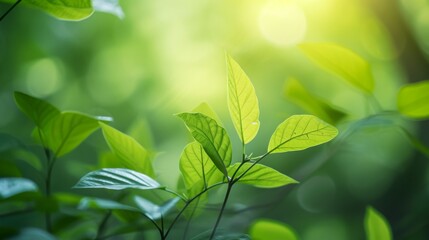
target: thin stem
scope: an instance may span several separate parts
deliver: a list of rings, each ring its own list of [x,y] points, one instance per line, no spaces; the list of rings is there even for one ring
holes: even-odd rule
[[[191,214],[188,221],[187,220],[187,224],[186,224],[182,239],[187,239],[187,236],[191,222],[197,209],[199,204],[200,198],[197,198],[197,200],[193,209],[192,210]]]
[[[218,227],[224,211],[226,205],[229,198],[232,187],[234,183],[235,182],[229,182],[226,194],[221,208],[217,219],[210,236],[209,240],[212,240],[215,235],[216,231]]]
[[[16,2],[3,14],[0,18],[0,23],[15,7],[23,0],[17,0],[17,2]]]
[[[109,219],[112,214],[112,210],[110,210],[104,217],[101,222],[97,230],[97,231],[96,235],[95,240],[97,240],[101,239],[101,237],[103,233]]]

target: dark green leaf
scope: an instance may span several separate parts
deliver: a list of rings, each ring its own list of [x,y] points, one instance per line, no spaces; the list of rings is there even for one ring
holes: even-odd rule
[[[332,126],[312,115],[294,115],[289,118],[279,125],[273,134],[269,142],[268,151],[274,153],[303,150],[329,141],[333,139],[338,134],[338,130]]]
[[[73,188],[101,188],[115,190],[120,190],[130,188],[147,190],[152,189],[159,189],[164,188],[158,182],[146,175],[132,170],[127,169],[115,168],[107,168],[91,172],[82,177],[79,181]]]
[[[133,207],[125,205],[121,203],[114,201],[105,199],[89,197],[86,197],[82,198],[78,206],[78,209],[85,210],[89,209],[100,210],[121,210],[138,212],[139,210]]]
[[[282,223],[270,220],[258,220],[251,225],[249,232],[250,236],[255,240],[271,240],[275,239],[290,240],[297,240],[298,238],[295,232],[288,226]]]
[[[146,199],[138,196],[134,196],[134,201],[139,209],[149,218],[153,220],[157,220],[166,215],[169,211],[173,209],[180,200],[180,198],[175,198],[171,199],[165,203],[161,206],[157,205]]]
[[[392,236],[389,224],[388,223],[382,214],[381,214],[373,208],[371,207],[367,207],[365,218],[365,228],[367,239],[368,240],[391,240]]]
[[[121,165],[126,167],[146,174],[149,176],[154,177],[155,175],[149,155],[146,149],[141,146],[136,140],[129,136],[103,123],[100,123],[103,133],[104,137],[110,148],[116,155],[121,161]]]
[[[240,178],[238,182],[252,185],[256,187],[265,188],[272,188],[284,186],[290,184],[297,183],[297,181],[269,167],[259,164],[254,165],[249,171],[248,169],[254,164],[250,163],[244,163],[244,165],[240,168],[236,174],[236,176],[240,176],[244,173],[246,174]],[[240,163],[236,163],[228,168],[229,175],[232,176],[237,169],[240,165]]]
[[[54,240],[56,239],[54,236],[47,232],[41,229],[35,228],[24,228],[15,236],[7,239],[12,240],[27,240],[31,239],[44,240]]]
[[[400,113],[406,116],[419,119],[424,118],[429,118],[429,80],[420,82],[406,85],[401,88],[398,94],[397,106]]]
[[[32,181],[28,179],[22,178],[1,178],[0,181],[0,197],[3,199],[25,192],[34,192],[38,191],[38,188],[36,184]]]
[[[215,120],[200,113],[180,113],[178,115],[186,124],[195,140],[200,143],[203,147],[205,151],[210,158],[218,169],[226,176],[228,175],[226,167],[230,165],[232,158],[232,149],[229,137],[225,129],[218,125]]]

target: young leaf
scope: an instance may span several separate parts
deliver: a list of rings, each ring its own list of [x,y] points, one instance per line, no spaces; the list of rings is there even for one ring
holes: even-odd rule
[[[32,181],[28,179],[22,178],[1,178],[0,181],[0,198],[4,199],[24,192],[34,192],[38,191],[38,188],[36,184]]]
[[[398,94],[397,105],[399,112],[404,115],[409,117],[418,119],[423,118],[429,118],[429,80],[428,80],[417,83],[409,84],[401,88]]]
[[[114,201],[105,199],[90,197],[86,197],[82,198],[77,208],[81,210],[95,209],[96,210],[122,210],[129,211],[138,212],[140,211],[136,208]]]
[[[92,4],[91,0],[22,0],[25,4],[36,7],[52,15],[57,18],[65,20],[82,20],[92,15],[93,11]]]
[[[64,155],[68,153],[78,146],[82,142],[92,133],[99,128],[98,120],[94,118],[75,112],[63,112],[52,120],[46,129],[42,129],[47,146],[54,152],[55,156],[59,157]]]
[[[129,136],[103,123],[100,123],[103,133],[104,137],[110,148],[122,161],[122,163],[128,168],[144,173],[149,176],[154,177],[155,175],[152,165],[150,160],[148,151],[139,144],[136,140]]]
[[[236,176],[241,176],[245,171],[246,173],[244,176],[240,178],[238,182],[252,185],[256,187],[263,188],[274,188],[284,186],[289,184],[298,183],[297,181],[271,168],[261,164],[256,164],[248,171],[249,167],[253,165],[252,163],[245,163],[237,172]],[[229,175],[231,176],[237,169],[240,163],[236,163],[228,168]]]
[[[36,126],[43,129],[47,126],[47,123],[60,114],[60,111],[52,105],[45,101],[28,95],[20,92],[15,92],[14,95],[15,101],[19,109],[28,117],[34,122]]]
[[[210,158],[218,169],[226,176],[228,175],[226,167],[230,165],[232,158],[232,149],[229,137],[227,134],[226,130],[217,124],[216,121],[200,113],[181,113],[177,115],[184,121],[184,122],[189,129],[194,139],[202,145],[205,151]]]
[[[331,124],[335,124],[347,115],[344,112],[336,109],[308,91],[305,88],[298,80],[294,79],[290,79],[286,81],[284,93],[288,100],[289,100],[296,104],[308,112],[316,116]]]
[[[155,204],[144,198],[137,196],[134,197],[134,201],[139,209],[149,218],[153,220],[157,220],[162,218],[161,217],[166,215],[169,211],[173,209],[180,200],[180,198],[174,198],[169,200],[161,206]]]
[[[192,112],[201,113],[204,115],[209,117],[213,119],[221,126],[222,126],[222,123],[219,117],[216,113],[207,103],[204,102],[200,104],[197,107],[192,110]]]
[[[179,167],[181,172],[183,176],[185,185],[188,190],[196,184],[201,185],[201,191],[204,187],[204,184],[209,186],[209,181],[211,177],[216,169],[216,167],[198,142],[192,142],[185,147],[181,156],[180,161]]]
[[[227,55],[228,75],[228,105],[230,114],[235,128],[241,140],[244,144],[249,143],[256,135],[259,129],[260,122],[259,121],[259,106],[257,97],[253,86],[246,74],[235,60],[231,56]]]
[[[273,134],[269,142],[268,151],[271,153],[277,153],[302,150],[330,141],[338,134],[338,130],[332,126],[312,115],[294,115],[289,118],[279,125]]]
[[[79,182],[73,188],[101,188],[115,190],[120,190],[130,188],[146,190],[154,189],[158,189],[165,188],[158,183],[158,182],[146,175],[129,169],[113,168],[107,168],[95,171],[94,171],[87,174],[79,180]]]
[[[365,230],[366,232],[367,240],[391,240],[392,236],[389,224],[388,223],[384,217],[377,211],[373,208],[371,207],[367,207],[365,218]]]
[[[353,52],[343,47],[334,44],[324,43],[306,43],[299,46],[302,51],[312,60],[321,67],[330,71],[338,75],[348,82],[364,92],[371,93],[374,88],[374,81],[369,63]]]
[[[249,233],[252,239],[263,240],[281,239],[284,240],[299,240],[296,234],[289,226],[282,223],[270,220],[261,219],[252,224],[250,228]]]

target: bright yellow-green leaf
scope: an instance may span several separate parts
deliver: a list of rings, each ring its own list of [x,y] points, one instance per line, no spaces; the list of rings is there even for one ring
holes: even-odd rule
[[[52,15],[57,18],[65,20],[82,20],[90,16],[94,11],[92,5],[91,0],[22,0],[25,4],[36,7]]]
[[[286,81],[284,92],[287,99],[298,105],[309,113],[314,115],[329,123],[335,124],[347,115],[343,112],[334,108],[323,100],[309,92],[305,88],[298,80],[294,79],[290,79]]]
[[[289,118],[279,125],[273,134],[269,142],[268,151],[272,153],[276,153],[294,151],[302,150],[330,141],[338,134],[338,130],[334,127],[314,116],[310,115],[294,115]]]
[[[45,129],[42,129],[43,133],[43,139],[47,147],[52,150],[56,157],[62,156],[68,153],[74,149],[82,142],[92,133],[99,128],[98,119],[91,117],[85,115],[80,113],[74,112],[63,112],[53,119]]]
[[[181,113],[176,116],[181,118],[184,122],[188,128],[190,132],[196,141],[200,143],[207,154],[213,162],[218,169],[227,177],[228,173],[227,172],[226,167],[230,165],[232,158],[232,149],[229,137],[225,129],[218,125],[215,120],[200,113]]]
[[[242,142],[246,144],[252,140],[256,135],[259,129],[260,124],[259,119],[259,106],[257,97],[253,86],[246,74],[235,60],[231,56],[227,55],[228,77],[228,104],[230,115],[236,130]]]
[[[294,230],[287,225],[280,222],[275,221],[271,220],[262,219],[258,220],[251,225],[249,232],[250,235],[253,240],[272,240],[276,239],[287,240],[299,240]]]
[[[374,82],[371,70],[370,64],[351,50],[345,48],[334,44],[326,43],[306,43],[299,46],[302,51],[317,64],[326,69],[338,75],[362,91],[370,93],[374,88]]]
[[[398,95],[398,100],[397,104],[399,112],[404,115],[412,118],[416,118],[420,119],[429,117],[429,80],[407,85],[401,88]]]
[[[121,160],[123,165],[130,169],[143,173],[149,176],[154,177],[155,175],[149,155],[147,150],[140,145],[135,139],[127,135],[104,123],[100,123],[103,133],[105,139],[113,153]]]
[[[240,163],[236,163],[228,168],[228,173],[231,178],[234,173],[238,168],[238,171],[234,177],[238,177],[245,173],[245,175],[240,178],[238,182],[252,185],[256,187],[265,188],[274,188],[284,186],[290,184],[297,183],[297,181],[271,168],[261,164],[257,164],[253,166],[249,171],[248,169],[254,164],[250,163],[245,163],[239,170]]]
[[[221,126],[222,126],[222,123],[219,117],[216,113],[207,103],[204,102],[200,104],[197,107],[192,110],[192,112],[202,113],[204,115],[209,117],[213,119]]]
[[[368,240],[391,240],[392,236],[389,224],[388,223],[382,214],[381,214],[373,208],[372,207],[368,207],[366,211],[365,222],[365,228],[367,239]]]
[[[186,146],[182,153],[179,166],[181,172],[183,176],[186,189],[197,188],[199,192],[205,187],[222,180],[220,179],[212,179],[213,174],[216,170],[216,167],[204,150],[202,146],[197,142],[192,142]]]

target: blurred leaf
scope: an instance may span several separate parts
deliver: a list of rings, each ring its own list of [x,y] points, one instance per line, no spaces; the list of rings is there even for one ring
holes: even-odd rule
[[[0,133],[0,152],[3,152],[12,149],[20,147],[23,147],[23,144],[16,138],[15,137],[5,133]]]
[[[288,99],[302,108],[306,111],[314,115],[331,124],[335,124],[345,117],[347,115],[342,111],[338,110],[328,104],[323,100],[315,96],[306,90],[302,84],[296,79],[290,79],[286,81],[284,91],[285,95]]]
[[[14,95],[16,104],[21,111],[34,122],[36,126],[42,129],[46,127],[47,123],[53,119],[60,114],[60,111],[52,105],[45,101],[28,95],[20,92],[15,92]]]
[[[24,150],[25,149],[18,149],[10,152],[11,156],[13,159],[22,161],[26,163],[34,168],[39,171],[42,169],[42,165],[39,158],[32,152]]]
[[[298,183],[297,181],[269,167],[265,166],[261,164],[256,164],[248,171],[249,167],[253,165],[252,163],[244,163],[244,165],[240,168],[235,176],[241,176],[241,174],[245,173],[245,175],[239,179],[239,183],[249,184],[261,188],[274,188],[284,186],[289,184]],[[237,169],[241,163],[236,163],[228,168],[229,175],[232,176]]]
[[[295,232],[288,226],[282,223],[270,220],[261,219],[254,222],[250,228],[249,233],[253,240],[270,240],[274,239],[291,240],[297,240],[298,238]]]
[[[128,135],[136,140],[140,145],[145,146],[148,150],[154,149],[153,137],[151,131],[150,132],[150,127],[146,119],[138,118],[133,123],[128,129],[127,131]]]
[[[403,127],[399,127],[399,128],[406,136],[409,140],[413,147],[428,158],[429,158],[429,147],[428,147],[418,138],[411,133],[406,129]]]
[[[370,93],[374,90],[374,82],[369,63],[350,50],[334,44],[324,43],[306,43],[299,46],[302,51],[312,60],[323,68],[328,70],[338,75],[359,89],[365,92]]]
[[[137,208],[131,207],[115,201],[105,199],[90,197],[85,197],[83,198],[82,198],[78,206],[78,209],[83,210],[93,209],[96,210],[121,210],[137,212],[139,211]]]
[[[367,207],[365,218],[365,230],[366,232],[367,240],[391,240],[392,238],[390,227],[388,223],[384,217],[377,211],[373,208],[371,207]]]
[[[0,181],[0,197],[3,199],[25,192],[37,192],[38,188],[36,184],[32,181],[28,179],[22,178],[1,178]]]
[[[228,233],[220,229],[220,230],[217,231],[216,236],[214,236],[213,240],[248,240],[252,239],[246,234],[240,233]],[[191,240],[205,240],[210,238],[212,230],[208,230],[192,238]]]
[[[21,177],[22,175],[20,170],[15,164],[10,161],[2,159],[0,159],[0,167],[1,165],[0,172],[0,176],[5,177]]]
[[[192,142],[186,146],[182,153],[179,166],[185,182],[186,189],[189,189],[193,187],[198,183],[200,190],[209,185],[209,181],[211,177],[216,170],[216,167],[198,142]]]
[[[207,103],[204,102],[200,104],[197,107],[192,110],[192,112],[201,113],[204,115],[209,117],[216,121],[218,124],[218,125],[222,126],[222,123],[219,117],[216,113]]]
[[[127,168],[141,172],[146,174],[149,176],[154,177],[155,175],[147,150],[140,145],[136,140],[129,136],[103,123],[100,123],[103,133],[104,137],[110,148],[119,158],[122,162],[121,163]]]
[[[134,196],[134,202],[136,203],[137,207],[141,209],[144,214],[149,218],[155,221],[156,220],[161,219],[162,216],[166,216],[166,215],[169,211],[173,209],[180,200],[180,198],[174,198],[169,200],[161,206],[158,205],[153,203],[146,199],[138,196]]]
[[[278,153],[285,152],[302,150],[330,141],[338,134],[338,130],[332,126],[312,115],[294,115],[289,118],[279,125],[273,134],[269,142],[268,151],[274,153]]]
[[[109,13],[115,15],[121,19],[125,18],[124,17],[124,13],[120,5],[118,0],[92,0],[92,5],[95,11]]]
[[[255,90],[249,78],[236,61],[230,56],[226,54],[228,70],[228,105],[231,118],[235,128],[241,140],[245,144],[253,140],[257,133],[260,125],[259,118],[259,105]]]
[[[215,120],[200,113],[181,113],[177,115],[184,121],[194,139],[202,145],[205,151],[210,158],[218,169],[227,177],[228,173],[225,167],[230,165],[232,158],[232,149],[229,137],[225,129],[218,125]]]
[[[47,130],[43,129],[44,135],[45,140],[47,145],[54,153],[56,157],[60,157],[68,153],[74,149],[80,144],[92,133],[100,126],[97,119],[75,112],[64,112],[55,117],[49,125]]]
[[[397,106],[400,113],[406,116],[419,119],[424,118],[429,118],[429,80],[420,82],[406,85],[401,88],[398,94]]]
[[[79,182],[73,188],[101,188],[115,190],[120,190],[130,188],[146,190],[155,189],[159,189],[164,188],[158,182],[146,175],[132,170],[127,169],[115,168],[107,168],[95,171],[94,171],[87,174],[79,180]]]
[[[70,193],[62,192],[58,192],[53,194],[55,200],[60,203],[76,206],[79,204],[82,198],[82,196]]]
[[[52,196],[43,196],[43,195],[36,199],[36,209],[41,212],[45,212],[54,213],[59,211],[60,205],[56,198]]]
[[[12,240],[27,240],[31,239],[44,240],[54,240],[56,239],[54,236],[47,232],[41,229],[35,228],[25,228],[21,230],[20,231],[16,236],[7,239]]]

